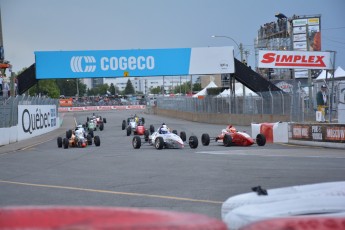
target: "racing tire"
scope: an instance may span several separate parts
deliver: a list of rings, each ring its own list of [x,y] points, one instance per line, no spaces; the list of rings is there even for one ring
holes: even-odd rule
[[[87,123],[90,119],[89,116],[88,118],[87,116]]]
[[[227,134],[225,134],[223,139],[223,143],[225,147],[227,147],[231,146],[232,142],[232,138],[231,135]]]
[[[198,140],[196,136],[190,136],[189,139],[189,144],[190,148],[194,149],[198,147]]]
[[[207,146],[209,145],[210,141],[210,139],[209,134],[205,133],[204,134],[203,133],[201,137],[202,145]]]
[[[144,138],[145,142],[148,142],[149,138],[149,134],[150,135],[148,130],[145,130],[144,133]]]
[[[183,131],[180,132],[180,137],[184,143],[186,140],[186,133]]]
[[[104,124],[102,122],[100,125],[100,131],[103,131],[104,127]]]
[[[144,117],[142,117],[142,118],[142,122],[144,125],[145,121]]]
[[[131,132],[132,130],[130,126],[128,126],[126,130],[126,135],[129,136],[131,135]]]
[[[87,138],[87,141],[88,145],[92,145],[92,137],[89,133],[86,138]]]
[[[72,134],[72,130],[68,130],[67,132],[66,130],[66,138],[69,139],[71,138]]]
[[[154,126],[152,125],[150,125],[150,132],[152,135],[155,131]]]
[[[258,133],[260,134],[257,134],[256,138],[256,142],[258,146],[264,146],[266,143],[266,136],[265,138],[264,134]]]
[[[132,140],[132,145],[134,149],[139,149],[141,146],[141,138],[138,136],[134,136]]]
[[[107,123],[107,122],[106,118],[103,118],[103,123]]]
[[[59,137],[58,136],[57,141],[58,148],[62,148],[62,139],[63,138]]]
[[[98,146],[96,147],[100,146],[101,142],[100,141],[100,137],[99,136],[95,136],[94,138],[94,142],[95,146]]]
[[[68,138],[64,138],[63,141],[63,145],[64,149],[68,149],[69,143],[69,139]]]
[[[176,135],[178,135],[178,134],[177,130],[172,130],[172,133]]]
[[[122,125],[122,130],[125,130],[126,126],[126,124],[125,120],[123,120]]]
[[[94,138],[94,134],[93,130],[90,130],[89,133],[92,138]]]
[[[159,150],[163,149],[164,145],[164,139],[161,137],[157,137],[155,141],[155,148]]]

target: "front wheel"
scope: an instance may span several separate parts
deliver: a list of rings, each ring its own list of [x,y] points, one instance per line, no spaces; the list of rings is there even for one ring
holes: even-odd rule
[[[100,137],[98,136],[94,136],[94,140],[95,146],[100,146]]]
[[[152,135],[155,131],[154,126],[152,125],[150,125],[150,132]]]
[[[125,120],[123,120],[122,125],[122,130],[125,130],[126,126],[126,124]]]
[[[228,147],[231,146],[232,142],[232,138],[231,135],[227,134],[225,134],[223,140],[223,142],[224,146]]]
[[[134,136],[132,140],[132,145],[134,149],[139,149],[141,146],[141,138],[138,136]]]
[[[157,137],[155,141],[155,148],[160,150],[163,149],[164,145],[164,139],[161,137]]]
[[[258,145],[259,146],[264,146],[266,143],[266,138],[263,134],[259,133],[261,134],[257,134],[256,141],[256,142]]]
[[[57,141],[58,148],[61,148],[62,146],[62,139],[63,138],[59,137],[58,136]]]

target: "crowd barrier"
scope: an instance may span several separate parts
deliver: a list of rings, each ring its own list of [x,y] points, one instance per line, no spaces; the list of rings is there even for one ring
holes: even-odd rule
[[[288,141],[288,123],[286,122],[277,122],[275,123],[269,123],[251,124],[252,133],[252,137],[254,138],[260,133],[264,134],[266,138],[266,142],[269,143],[287,143]]]
[[[146,109],[146,107],[145,105],[127,105],[123,106],[92,106],[74,107],[59,107],[58,111],[61,112],[69,112],[86,111],[98,111],[117,110],[123,110],[142,109],[142,110]]]
[[[60,127],[60,120],[58,116],[57,109],[56,105],[18,105],[18,124],[14,126],[4,128],[0,128],[1,135],[0,136],[0,146],[31,138],[40,135],[47,133],[56,129]]]

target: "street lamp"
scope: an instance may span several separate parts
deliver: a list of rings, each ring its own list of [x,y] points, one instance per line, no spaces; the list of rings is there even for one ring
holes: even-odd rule
[[[243,47],[242,43],[238,44],[234,39],[228,36],[220,35],[213,35],[210,37],[215,38],[224,38],[232,40],[236,45],[240,52],[240,60],[243,64]],[[242,86],[243,90],[243,112],[245,108],[245,87],[244,85]],[[229,95],[230,93],[230,77],[229,79]],[[230,109],[229,110],[230,112]]]

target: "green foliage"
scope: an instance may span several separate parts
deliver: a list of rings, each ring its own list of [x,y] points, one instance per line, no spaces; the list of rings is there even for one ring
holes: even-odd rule
[[[34,96],[39,94],[49,96],[47,97],[54,98],[59,98],[60,94],[60,90],[55,80],[39,80],[37,84],[36,84],[28,90],[29,95]]]
[[[109,88],[109,92],[113,95],[115,95],[116,91],[115,87],[113,83],[111,83]]]
[[[193,84],[193,91],[198,91],[202,90],[201,83],[197,83]]]
[[[221,93],[224,89],[221,87],[217,87],[219,88],[208,88],[207,91],[207,95],[217,95]]]
[[[131,81],[130,80],[129,78],[126,85],[126,86],[123,93],[126,95],[133,94],[135,94],[135,90],[133,86]]]
[[[154,88],[152,88],[150,89],[150,93],[153,94],[160,94],[161,92],[161,88],[162,87],[158,86]]]
[[[91,89],[88,89],[87,91],[87,95],[90,96],[104,95],[108,93],[107,92],[109,88],[108,84],[104,84],[100,85]]]
[[[80,79],[58,79],[57,78],[56,83],[60,90],[60,94],[69,97],[74,96],[78,94],[77,89],[79,90],[79,96],[83,96],[86,92],[86,88],[87,88],[86,84],[82,83]]]

